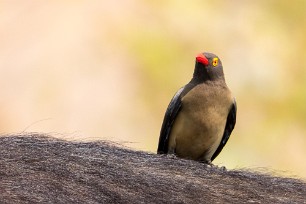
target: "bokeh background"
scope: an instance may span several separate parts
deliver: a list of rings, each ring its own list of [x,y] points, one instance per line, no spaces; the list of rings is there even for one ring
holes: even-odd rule
[[[196,54],[203,51],[215,52],[222,60],[227,82],[237,100],[238,112],[236,127],[227,145],[214,163],[231,168],[259,168],[263,167],[281,174],[306,178],[306,9],[306,0],[286,1],[244,1],[240,0],[226,1],[205,1],[201,0],[189,1],[174,0],[162,1],[136,0],[114,1],[12,1],[0,1],[0,133],[30,132],[34,131],[51,133],[55,136],[75,140],[92,140],[105,139],[120,142],[134,149],[155,152],[157,145],[161,123],[169,101],[177,90],[191,79]]]

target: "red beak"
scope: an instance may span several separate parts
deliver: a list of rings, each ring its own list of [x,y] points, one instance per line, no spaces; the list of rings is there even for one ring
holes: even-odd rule
[[[205,65],[208,65],[209,63],[208,59],[201,53],[202,54],[198,54],[196,58],[196,61]]]

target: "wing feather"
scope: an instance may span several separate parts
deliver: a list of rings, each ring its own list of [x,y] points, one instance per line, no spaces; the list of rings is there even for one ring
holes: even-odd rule
[[[163,122],[162,127],[160,132],[160,136],[159,141],[157,153],[160,154],[166,154],[168,151],[169,138],[173,124],[182,106],[181,95],[184,89],[184,87],[180,88],[182,89],[179,89],[172,99],[166,111]]]
[[[220,144],[215,152],[212,157],[211,160],[212,161],[217,157],[222,150],[225,145],[227,142],[233,130],[236,123],[236,119],[237,107],[235,99],[232,105],[231,109],[227,117],[227,120],[225,128],[222,139],[221,140]]]

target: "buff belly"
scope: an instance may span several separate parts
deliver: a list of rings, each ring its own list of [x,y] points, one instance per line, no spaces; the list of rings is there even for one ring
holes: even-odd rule
[[[215,99],[206,92],[201,92],[197,90],[191,92],[182,99],[182,108],[174,122],[169,139],[168,153],[175,153],[177,156],[189,159],[197,160],[205,162],[210,162],[212,156],[220,144],[224,131],[227,117],[232,100],[230,93],[226,92],[226,90],[218,95],[214,94]],[[200,89],[204,87],[196,87]]]

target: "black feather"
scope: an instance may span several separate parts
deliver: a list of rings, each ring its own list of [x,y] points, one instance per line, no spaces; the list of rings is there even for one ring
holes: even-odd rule
[[[204,81],[201,81],[203,80],[197,78],[193,78],[189,83],[177,91],[167,108],[164,118],[161,130],[160,135],[157,153],[160,154],[166,154],[168,151],[168,147],[170,134],[175,120],[178,114],[182,107],[182,101],[181,99],[191,90],[196,86]]]
[[[233,103],[233,104],[229,113],[227,117],[227,120],[225,128],[222,139],[220,143],[220,144],[215,152],[212,157],[211,160],[212,161],[217,157],[222,150],[225,145],[227,142],[233,130],[236,123],[236,117],[237,107],[235,99]]]
[[[183,88],[179,89],[172,99],[166,111],[163,122],[160,134],[159,143],[157,153],[162,154],[166,154],[168,151],[169,138],[172,127],[176,117],[178,113],[182,106],[181,95],[183,91],[184,87],[181,87]]]

